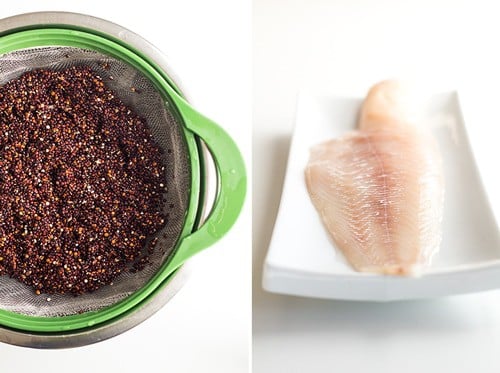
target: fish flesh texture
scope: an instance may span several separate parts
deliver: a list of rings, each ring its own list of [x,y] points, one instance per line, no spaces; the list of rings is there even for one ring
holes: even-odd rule
[[[438,251],[441,239],[441,226],[444,190],[442,164],[437,144],[429,132],[418,126],[414,102],[409,91],[397,81],[384,81],[371,88],[362,106],[358,129],[338,139],[334,139],[313,147],[305,173],[307,187],[312,201],[334,242],[354,268],[358,271],[397,275],[414,275],[419,273],[421,268],[429,264],[433,255]]]
[[[411,98],[405,87],[396,81],[384,81],[371,88],[362,106],[358,129],[340,138],[327,141],[312,148],[309,161],[305,171],[306,184],[312,201],[336,247],[340,249],[351,265],[358,271],[395,275],[417,275],[424,266],[429,265],[432,257],[439,249],[441,238],[441,226],[444,190],[442,164],[437,143],[430,133],[423,128],[419,128]]]

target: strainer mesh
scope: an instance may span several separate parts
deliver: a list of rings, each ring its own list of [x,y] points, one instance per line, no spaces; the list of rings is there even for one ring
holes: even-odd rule
[[[191,177],[187,147],[180,122],[171,110],[168,103],[157,90],[152,82],[138,70],[124,62],[95,51],[71,47],[38,47],[16,51],[0,56],[0,85],[18,77],[26,71],[41,68],[49,68],[55,70],[62,70],[74,65],[83,65],[88,66],[101,76],[109,88],[129,107],[137,114],[145,119],[150,127],[156,143],[163,149],[163,160],[166,170],[167,186],[165,196],[165,212],[169,214],[168,224],[157,234],[158,240],[155,251],[150,257],[150,263],[141,271],[135,272],[125,271],[115,279],[112,285],[105,286],[94,292],[78,296],[69,295],[36,295],[33,289],[7,276],[0,276],[0,309],[32,316],[65,316],[99,310],[124,299],[147,284],[172,252],[181,233],[188,204]]]

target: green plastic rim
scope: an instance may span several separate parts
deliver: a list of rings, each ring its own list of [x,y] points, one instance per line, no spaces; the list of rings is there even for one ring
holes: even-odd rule
[[[148,58],[140,55],[123,43],[85,29],[44,27],[5,33],[0,37],[0,55],[22,49],[46,46],[66,46],[94,50],[125,62],[142,72],[163,94],[166,101],[177,113],[182,123],[191,166],[191,190],[183,228],[172,257],[160,269],[146,285],[125,299],[101,310],[68,316],[50,317],[30,316],[0,309],[0,324],[14,329],[45,333],[57,333],[92,327],[123,315],[146,299],[181,265],[190,257],[217,241],[231,228],[240,212],[246,193],[246,178],[243,160],[233,140],[216,124],[193,109],[170,84],[164,73]],[[200,188],[200,155],[197,148],[196,134],[204,141],[212,154],[218,175],[217,196],[209,216],[203,225],[192,234],[193,227],[197,217]]]

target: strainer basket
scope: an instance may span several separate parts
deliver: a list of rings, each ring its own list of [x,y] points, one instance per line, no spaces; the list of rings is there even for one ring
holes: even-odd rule
[[[166,227],[156,235],[159,241],[149,267],[135,273],[126,271],[112,283],[94,292],[76,297],[69,295],[36,295],[33,290],[6,276],[0,276],[0,326],[21,333],[75,333],[109,324],[139,308],[154,295],[187,259],[220,239],[233,225],[242,207],[246,189],[246,180],[243,161],[235,143],[218,125],[195,110],[185,99],[169,74],[150,57],[134,45],[133,34],[126,30],[118,35],[106,33],[105,27],[98,30],[68,21],[74,18],[96,20],[92,17],[65,13],[34,13],[22,16],[23,22],[15,22],[16,27],[10,27],[13,23],[10,18],[0,21],[0,85],[31,69],[40,68],[61,69],[75,65],[88,65],[104,79],[117,96],[147,121],[157,142],[164,151],[164,161],[167,171],[167,192],[165,198],[170,218]],[[200,138],[210,151],[217,174],[217,190],[214,203],[206,220],[200,227],[197,223],[203,209],[203,169],[203,157],[200,145]]]

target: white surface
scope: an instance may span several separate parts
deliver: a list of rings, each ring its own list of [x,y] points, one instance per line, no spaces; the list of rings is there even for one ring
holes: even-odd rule
[[[500,290],[426,301],[391,302],[387,304],[310,299],[266,293],[261,289],[262,269],[278,208],[294,121],[297,93],[305,88],[311,91],[330,89],[347,96],[361,97],[372,83],[388,77],[426,78],[443,87],[468,86],[467,93],[479,99],[479,107],[487,107],[486,99],[497,102],[500,59],[496,46],[500,28],[496,19],[497,11],[485,1],[382,1],[300,0],[284,2],[277,0],[254,0],[254,91],[253,144],[254,195],[253,202],[254,289],[253,366],[255,373],[282,372],[404,372],[412,373],[448,371],[459,372],[499,372],[500,363]],[[489,110],[483,119],[487,123],[488,133],[471,133],[470,137],[484,145],[477,157],[489,167],[498,163],[498,118]]]
[[[159,312],[135,328],[115,338],[87,347],[65,350],[33,350],[0,343],[0,372],[151,372],[155,371],[188,372],[248,372],[250,325],[250,210],[248,201],[242,215],[232,231],[217,244],[192,260],[191,277],[185,287]],[[0,16],[5,17],[20,13],[45,10],[59,10],[86,13],[115,22],[139,34],[163,51],[199,110],[219,123],[232,135],[240,147],[250,170],[250,2],[217,0],[211,2],[192,0],[163,2],[144,0],[139,2],[67,1],[15,1],[2,4]]]
[[[280,293],[324,298],[379,301],[424,298],[500,288],[500,235],[470,149],[466,127],[474,127],[478,130],[485,129],[487,123],[477,122],[471,110],[468,124],[462,119],[461,108],[468,105],[454,92],[433,93],[429,92],[419,105],[420,113],[419,127],[429,130],[438,143],[443,161],[444,181],[446,191],[442,226],[443,236],[439,252],[433,258],[432,265],[422,271],[421,277],[384,276],[357,272],[350,266],[339,249],[335,248],[310,199],[305,182],[304,173],[312,147],[333,138],[338,138],[355,129],[363,98],[349,98],[328,94],[316,95],[304,92],[299,95],[298,106],[280,207],[264,267],[263,285],[266,290]],[[484,173],[498,175],[497,167],[483,168]],[[498,213],[500,206],[493,206]]]

